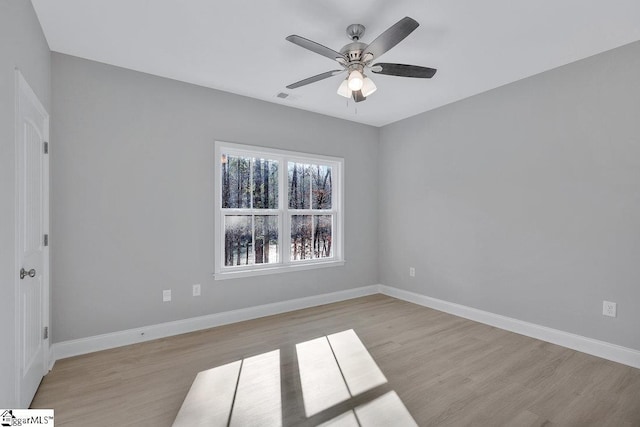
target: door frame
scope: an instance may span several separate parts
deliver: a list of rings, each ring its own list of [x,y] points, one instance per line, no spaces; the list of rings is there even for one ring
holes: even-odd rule
[[[14,197],[15,217],[14,232],[15,230],[14,245],[15,249],[14,290],[15,324],[14,328],[15,356],[15,399],[16,407],[22,406],[21,397],[21,387],[20,359],[22,355],[21,320],[20,289],[21,281],[18,274],[21,267],[19,236],[21,220],[20,215],[20,175],[19,152],[22,148],[22,136],[20,106],[21,94],[27,98],[44,118],[43,129],[43,139],[49,144],[47,153],[51,150],[50,137],[50,116],[31,87],[18,68],[15,68],[15,145],[14,168],[15,192]],[[50,245],[43,246],[42,299],[42,328],[50,327]],[[50,217],[49,200],[50,194],[49,155],[45,153],[43,157],[42,170],[42,186],[43,234],[50,235]],[[51,328],[49,328],[49,338],[43,340],[43,377],[49,370]]]

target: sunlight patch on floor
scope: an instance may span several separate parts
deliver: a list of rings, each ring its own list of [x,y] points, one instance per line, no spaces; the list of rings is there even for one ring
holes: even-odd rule
[[[174,427],[193,426],[243,426],[254,425],[283,426],[282,414],[280,353],[278,349],[204,371],[197,375],[174,422]],[[308,419],[317,415],[326,420],[330,413],[322,413],[357,396],[387,383],[386,378],[353,329],[295,344],[305,414]],[[335,427],[418,426],[394,390],[359,405],[330,420],[320,425]]]

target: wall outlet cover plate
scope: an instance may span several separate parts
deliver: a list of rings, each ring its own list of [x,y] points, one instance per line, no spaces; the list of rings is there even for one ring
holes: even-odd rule
[[[612,317],[616,317],[617,315],[617,304],[614,302],[607,301],[603,301],[603,315],[605,316]]]

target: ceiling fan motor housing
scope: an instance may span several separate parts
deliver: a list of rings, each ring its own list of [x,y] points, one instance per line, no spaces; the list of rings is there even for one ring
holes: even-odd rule
[[[360,62],[362,57],[363,50],[367,47],[367,44],[360,42],[356,41],[348,44],[343,47],[340,51],[340,53],[346,56],[349,63],[354,62]]]

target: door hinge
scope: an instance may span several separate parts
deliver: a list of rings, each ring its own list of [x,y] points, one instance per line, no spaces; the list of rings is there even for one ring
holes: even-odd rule
[[[48,146],[48,142],[45,141],[43,144],[43,148],[44,154],[48,154],[49,149]]]
[[[45,247],[49,245],[49,238],[48,234],[44,234],[43,241],[43,243]]]
[[[45,326],[44,329],[44,339],[48,339],[49,334],[49,330],[48,326]]]

